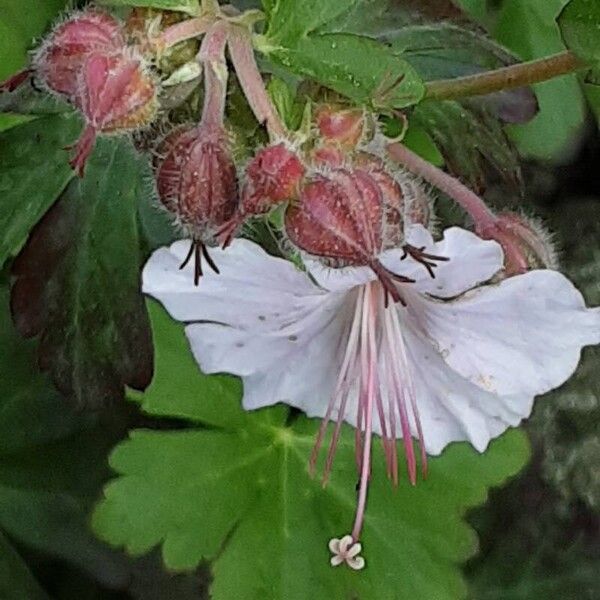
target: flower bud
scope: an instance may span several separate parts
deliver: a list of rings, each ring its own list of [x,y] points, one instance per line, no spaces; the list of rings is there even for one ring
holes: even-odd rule
[[[345,148],[351,149],[356,147],[362,139],[365,133],[366,123],[365,113],[362,109],[354,108],[342,108],[338,106],[326,104],[319,107],[316,111],[316,122],[317,128],[322,139],[329,143],[334,143]]]
[[[305,173],[305,168],[299,157],[282,142],[259,150],[248,164],[245,170],[245,181],[242,191],[240,204],[236,215],[231,221],[220,233],[223,239],[223,245],[227,246],[230,242],[236,229],[246,218],[267,213],[276,205],[297,196],[300,183]]]
[[[384,209],[380,187],[371,175],[360,169],[335,169],[328,176],[316,175],[303,186],[298,201],[290,203],[285,213],[285,230],[292,243],[305,252],[322,260],[326,265],[334,267],[355,266],[369,266],[377,275],[386,290],[396,302],[401,300],[399,293],[392,280],[394,276],[382,266],[377,257],[383,249],[382,233],[384,218]]]
[[[110,53],[124,50],[126,43],[119,22],[108,14],[95,11],[86,11],[75,15],[55,28],[36,53],[33,62],[35,73],[50,91],[63,95],[73,101],[77,94],[78,76],[90,54],[99,52]]]
[[[176,216],[178,222],[189,232],[193,241],[192,248],[196,250],[195,281],[197,285],[201,273],[200,252],[204,255],[208,263],[213,266],[205,246],[215,246],[217,242],[217,235],[222,226],[231,220],[238,204],[238,189],[235,166],[230,154],[227,133],[221,128],[204,125],[177,129],[165,139],[158,151],[159,157],[155,163],[155,174],[159,198],[167,210]]]
[[[157,111],[157,88],[152,77],[144,70],[140,59],[132,52],[109,54],[95,53],[89,55],[79,75],[77,91],[74,102],[81,111],[86,121],[86,128],[76,147],[76,151],[71,163],[81,176],[86,161],[93,148],[98,133],[107,133],[124,132],[142,128],[152,121]]]
[[[547,268],[552,269],[557,268],[557,259],[555,250],[552,243],[550,234],[537,221],[515,213],[504,213],[497,216],[496,224],[476,231],[482,238],[495,240],[502,246],[504,253],[504,278],[524,273],[530,270]]]

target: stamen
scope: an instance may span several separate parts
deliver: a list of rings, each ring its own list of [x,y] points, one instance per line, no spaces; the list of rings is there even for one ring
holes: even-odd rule
[[[375,336],[376,314],[373,296],[377,288],[370,284],[366,287],[365,304],[365,309],[363,317],[363,330],[366,334],[367,347],[368,351],[366,363],[367,369],[366,374],[367,378],[365,412],[365,434],[358,502],[354,524],[351,535],[354,542],[358,542],[363,524],[366,505],[368,485],[370,474],[373,406],[375,395],[380,392],[375,388],[377,360],[377,350]]]
[[[201,244],[202,254],[210,267],[216,274],[220,274],[220,272],[217,266],[210,255],[207,248],[205,244]]]
[[[389,320],[391,327],[389,334],[391,336],[390,353],[396,356],[394,359],[397,365],[404,365],[405,385],[404,389],[407,390],[419,441],[421,464],[421,469],[424,479],[427,475],[427,456],[425,448],[424,436],[420,419],[412,375],[409,370],[409,366],[408,358],[397,311],[389,311]],[[398,347],[393,343],[394,339],[398,343]]]
[[[328,464],[330,469],[341,427],[349,387],[352,382],[350,376],[351,372],[350,368],[356,361],[364,292],[364,288],[359,288],[354,315],[349,330],[348,341],[334,393],[331,398],[325,415],[321,423],[310,458],[309,467],[312,476],[315,472],[318,455],[333,411],[341,394],[342,400],[338,413],[338,424],[335,429],[329,452],[331,460],[328,455]],[[324,477],[324,484],[329,474],[326,466]]]
[[[428,272],[431,278],[435,278],[435,274],[433,269],[437,267],[437,262],[445,262],[450,260],[449,257],[435,255],[424,252],[425,246],[418,248],[409,244],[404,244],[403,249],[404,253],[400,260],[406,259],[409,256],[424,266]]]

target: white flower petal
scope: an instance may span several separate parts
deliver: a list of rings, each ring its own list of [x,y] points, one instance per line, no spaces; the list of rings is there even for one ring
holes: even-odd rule
[[[340,344],[344,343],[348,322],[352,315],[352,299],[340,294],[328,294],[321,297],[318,305],[311,301],[302,309],[288,315],[289,321],[285,323],[267,313],[265,320],[249,329],[212,323],[198,323],[187,326],[186,331],[194,355],[205,373],[226,372],[241,376],[244,384],[243,406],[250,410],[283,402],[303,410],[309,414],[324,414],[335,384],[340,359],[337,350]]]
[[[456,441],[469,441],[478,451],[483,452],[491,440],[501,434],[510,426],[518,425],[524,415],[515,415],[508,405],[507,399],[484,390],[463,377],[447,365],[440,354],[420,332],[415,331],[411,323],[403,332],[410,364],[410,368],[427,452],[432,455],[437,455],[450,443]],[[528,399],[529,410],[533,401],[533,394]]]
[[[406,240],[416,247],[425,246],[424,252],[437,256],[446,257],[449,261],[436,261],[435,278],[431,278],[424,266],[411,258],[406,258],[402,263],[398,262],[398,251],[391,251],[381,255],[381,262],[391,271],[415,279],[416,283],[412,285],[417,291],[444,298],[454,297],[488,280],[503,267],[503,253],[500,245],[493,241],[485,241],[469,231],[456,227],[445,230],[443,240],[434,243],[429,233],[421,226],[412,226]]]
[[[353,539],[351,535],[345,535],[340,541],[340,551],[343,555],[347,555],[348,554],[348,550],[353,544]]]
[[[332,554],[339,554],[340,552],[340,539],[338,538],[333,538],[328,542],[328,547],[329,549]]]
[[[407,311],[437,347],[452,368],[479,386],[493,393],[505,396],[514,403],[513,410],[524,417],[529,413],[531,396],[544,393],[562,384],[576,369],[583,346],[600,343],[600,309],[586,309],[582,296],[567,278],[555,271],[540,270],[507,279],[500,284],[477,289],[454,301],[444,303],[411,296]],[[517,405],[520,397],[524,405]]]
[[[362,570],[365,566],[365,559],[362,557],[359,556],[355,557],[346,559],[346,563],[348,566],[354,570]]]
[[[362,550],[362,546],[360,542],[355,542],[349,549],[346,553],[347,557],[352,558],[358,555]]]
[[[340,565],[346,561],[343,557],[339,555],[331,556],[330,563],[332,567],[336,567]]]
[[[303,310],[306,302],[319,302],[326,294],[313,284],[308,276],[288,261],[270,256],[256,244],[245,240],[235,240],[226,251],[214,247],[208,250],[221,272],[219,276],[206,267],[198,286],[194,286],[192,260],[183,271],[179,269],[189,250],[189,241],[175,242],[171,247],[157,250],[148,261],[143,271],[143,291],[160,300],[173,317],[184,322],[197,321],[211,321],[251,329],[264,327],[271,330],[275,325],[264,322],[267,315],[281,324],[294,320],[296,313]]]

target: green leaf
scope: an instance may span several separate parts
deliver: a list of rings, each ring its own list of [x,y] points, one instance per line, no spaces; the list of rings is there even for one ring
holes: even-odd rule
[[[103,138],[98,140],[95,151],[87,163],[85,179],[72,181],[61,199],[45,216],[32,233],[25,248],[13,265],[14,282],[11,304],[18,329],[25,336],[40,336],[39,358],[42,367],[49,370],[58,388],[75,399],[80,405],[97,406],[122,396],[124,384],[142,390],[152,377],[152,346],[148,318],[140,290],[140,243],[137,220],[139,197],[145,188],[142,176],[146,166],[127,139]]]
[[[600,66],[600,4],[595,0],[571,0],[559,15],[558,22],[565,45],[584,61]]]
[[[303,0],[301,7],[296,0],[275,0],[274,4],[268,9],[269,20],[266,35],[272,44],[286,46],[292,45],[306,35],[327,24],[361,2],[357,0]]]
[[[226,428],[242,428],[246,422],[246,413],[239,411],[239,400],[241,393],[241,384],[237,378],[225,375],[207,376],[200,372],[189,350],[189,346],[184,336],[173,334],[173,323],[166,314],[153,305],[152,316],[152,326],[155,338],[163,342],[155,347],[156,370],[152,383],[143,394],[132,394],[132,398],[143,403],[144,411],[157,416],[167,416],[188,419],[195,422]],[[175,380],[179,382],[177,386],[177,394],[173,395],[171,386]]]
[[[384,45],[372,39],[348,34],[319,34],[300,39],[291,47],[267,48],[270,58],[295,73],[313,79],[358,103],[368,104],[378,108],[401,108],[415,104],[422,98],[424,91],[422,82],[414,70],[408,63],[397,56]]]
[[[528,157],[549,161],[560,162],[575,143],[579,136],[585,120],[585,107],[583,95],[576,75],[566,75],[534,86],[540,109],[538,115],[528,124],[510,128],[510,133],[522,154]],[[507,0],[503,5],[495,35],[499,41],[507,46],[524,60],[544,57],[562,51],[564,47],[556,21],[557,17],[567,0]]]
[[[415,104],[423,97],[424,89],[421,80],[409,64],[383,44],[371,38],[341,31],[336,20],[352,14],[361,4],[358,0],[345,0],[338,2],[312,0],[303,3],[300,10],[298,3],[288,0],[278,0],[270,12],[267,33],[257,39],[257,45],[272,61],[297,75],[310,78],[358,103],[369,104],[382,109],[401,108]]]
[[[32,40],[46,29],[49,22],[59,10],[65,6],[65,0],[47,0],[41,3],[37,0],[4,0],[0,8],[0,55],[3,59],[0,63],[0,83],[24,67],[27,59],[27,51],[31,48]],[[23,121],[17,117],[0,115],[0,132]]]
[[[498,485],[521,468],[528,458],[528,445],[522,433],[514,430],[495,442],[483,457],[466,444],[454,444],[439,458],[431,459],[429,478],[414,488],[404,481],[395,491],[384,476],[382,450],[376,445],[368,511],[362,536],[368,568],[360,573],[330,568],[327,542],[331,537],[343,535],[351,525],[356,498],[353,431],[345,426],[332,477],[326,488],[309,476],[307,463],[318,422],[301,417],[286,425],[284,409],[279,407],[244,414],[238,407],[239,417],[223,419],[223,427],[186,429],[182,431],[132,431],[129,440],[116,447],[110,463],[120,476],[105,488],[105,497],[93,515],[93,527],[100,537],[137,555],[161,544],[166,565],[173,570],[191,569],[203,560],[213,560],[211,597],[216,600],[243,599],[368,598],[430,598],[454,600],[465,595],[458,565],[475,551],[475,537],[460,517],[467,508],[485,501],[488,486]],[[181,386],[191,382],[196,391],[196,404],[186,401],[186,411],[195,423],[215,425],[214,409],[222,395],[223,410],[231,413],[240,393],[236,383],[230,380],[226,389],[208,390],[209,378],[199,375],[191,358],[182,350],[186,344],[181,327],[171,322],[155,305],[151,307],[157,350],[157,387],[150,390],[150,403],[142,396],[142,407],[150,414],[166,415],[171,404],[173,417],[182,415],[178,398]],[[173,372],[176,355],[183,366]],[[157,408],[159,390],[163,397]]]
[[[0,134],[0,146],[3,150],[0,154],[0,228],[3,232],[0,241],[0,265],[20,251],[24,244],[31,229],[54,202],[74,176],[73,172],[68,163],[68,155],[64,147],[76,140],[80,127],[79,121],[71,116],[56,115],[33,121]]]
[[[0,598],[42,598],[30,577],[23,579],[27,572],[25,565],[16,563],[17,555],[7,544],[5,534],[20,545],[76,564],[109,584],[112,577],[123,577],[123,569],[117,557],[91,535],[88,526],[88,507],[107,474],[106,456],[110,447],[122,436],[122,411],[113,411],[99,429],[97,417],[79,412],[65,403],[46,378],[37,371],[32,344],[19,338],[10,321],[7,290],[0,287]],[[31,592],[20,594],[16,583],[21,580],[31,588]],[[6,572],[7,563],[11,571]]]
[[[34,578],[26,564],[12,546],[6,537],[0,533],[0,597],[6,600],[49,600],[49,598],[42,589]]]
[[[411,116],[410,123],[424,130],[433,140],[442,155],[449,170],[458,176],[473,188],[482,189],[485,185],[485,172],[492,166],[502,178],[518,192],[521,184],[521,173],[517,155],[508,140],[501,124],[494,115],[470,102],[459,103],[454,101],[424,101],[415,108]]]
[[[3,311],[0,321],[0,416],[0,453],[13,453],[32,446],[42,445],[63,438],[91,425],[94,421],[88,416],[65,410],[63,398],[51,387],[47,378],[34,370],[31,365],[35,362],[33,343],[20,339],[8,317],[8,291],[2,286],[0,292],[0,310]]]
[[[404,138],[403,137],[402,143],[423,158],[435,166],[442,167],[445,161],[437,146],[430,135],[423,129],[415,126],[409,127]]]
[[[385,30],[380,37],[389,44],[399,55],[413,66],[422,78],[428,80],[453,78],[470,75],[514,64],[520,61],[505,48],[492,40],[479,29],[469,29],[450,23],[407,25],[393,31]],[[537,111],[537,101],[531,88],[524,87],[514,90],[507,90],[471,100],[491,109],[505,122],[516,123],[526,122],[534,117]]]
[[[99,0],[99,4],[112,6],[147,7],[163,10],[167,10],[187,13],[194,16],[198,15],[201,13],[199,0]]]

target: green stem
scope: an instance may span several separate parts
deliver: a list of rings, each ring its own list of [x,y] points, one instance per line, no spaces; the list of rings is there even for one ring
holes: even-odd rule
[[[433,81],[426,83],[426,91],[425,98],[438,100],[458,98],[469,96],[483,95],[521,87],[541,82],[563,75],[574,72],[587,66],[570,51],[565,51],[554,55],[478,74],[451,79]]]

